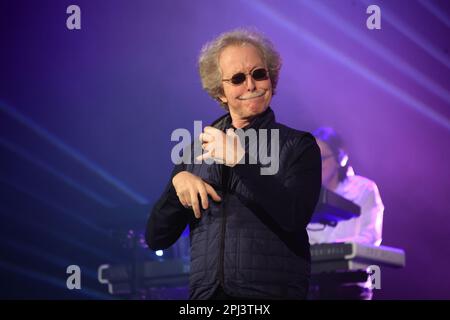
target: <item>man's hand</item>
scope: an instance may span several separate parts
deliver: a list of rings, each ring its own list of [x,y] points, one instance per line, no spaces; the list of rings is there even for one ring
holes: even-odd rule
[[[203,209],[207,209],[209,204],[208,201],[208,195],[210,195],[214,201],[221,201],[221,199],[212,186],[205,182],[197,176],[191,173],[186,171],[182,171],[175,175],[172,180],[172,183],[176,191],[178,197],[183,206],[192,208],[194,212],[196,219],[201,217],[198,195],[200,195],[202,205]]]
[[[232,167],[239,163],[240,160],[244,157],[245,153],[238,136],[233,129],[228,129],[226,134],[220,130],[213,127],[208,126],[204,128],[204,132],[200,134],[199,139],[202,143],[202,148],[207,151],[207,152],[195,158],[199,161],[211,158],[216,162],[222,164]]]

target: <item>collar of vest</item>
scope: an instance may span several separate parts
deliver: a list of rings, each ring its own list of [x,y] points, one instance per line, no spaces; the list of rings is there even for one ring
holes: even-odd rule
[[[258,115],[252,120],[250,124],[241,129],[245,131],[250,128],[252,128],[256,130],[260,128],[265,128],[271,123],[275,122],[275,116],[273,111],[270,106],[264,111],[264,112]],[[232,121],[230,113],[227,113],[214,121],[211,125],[212,126],[223,131],[229,128],[234,128],[232,125]]]

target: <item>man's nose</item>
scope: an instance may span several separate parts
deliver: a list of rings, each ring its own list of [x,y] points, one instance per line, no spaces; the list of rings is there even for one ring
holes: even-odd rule
[[[246,80],[246,84],[248,92],[249,91],[254,91],[256,87],[255,82],[255,81],[251,75],[252,74],[248,74]]]

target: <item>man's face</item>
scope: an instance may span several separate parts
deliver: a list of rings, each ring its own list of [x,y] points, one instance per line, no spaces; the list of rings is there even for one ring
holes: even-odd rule
[[[231,115],[243,119],[251,118],[265,111],[269,105],[272,95],[272,85],[269,77],[265,80],[255,81],[250,74],[254,70],[260,68],[267,68],[257,48],[249,43],[242,46],[230,46],[225,48],[221,53],[219,59],[219,64],[222,74],[222,79],[229,79],[234,75],[241,72],[247,74],[245,81],[239,85],[235,85],[228,81],[223,81],[224,95],[219,98],[224,102],[227,103],[230,110]]]
[[[338,175],[338,170],[339,166],[333,154],[332,149],[328,146],[329,145],[320,139],[316,139],[317,142],[320,149],[322,160],[322,184],[326,186],[332,181],[334,177]]]

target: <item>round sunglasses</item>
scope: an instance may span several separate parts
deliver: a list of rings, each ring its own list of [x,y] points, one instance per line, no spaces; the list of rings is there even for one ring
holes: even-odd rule
[[[263,68],[259,68],[254,70],[249,73],[240,72],[232,76],[231,78],[227,79],[222,79],[222,81],[228,81],[232,84],[235,85],[239,85],[245,82],[246,80],[247,75],[251,75],[254,80],[256,81],[260,81],[267,80],[268,78],[268,71]]]

